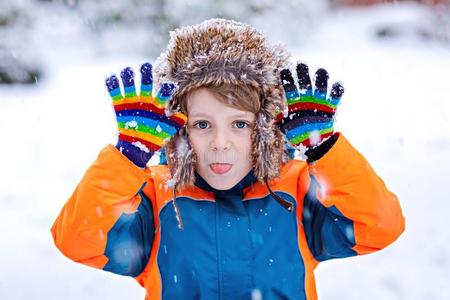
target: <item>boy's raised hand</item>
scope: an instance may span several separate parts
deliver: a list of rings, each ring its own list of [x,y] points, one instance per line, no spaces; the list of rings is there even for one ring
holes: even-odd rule
[[[173,136],[186,124],[187,118],[184,114],[178,113],[168,116],[166,115],[165,110],[166,103],[172,96],[176,88],[175,84],[171,83],[163,83],[156,94],[153,93],[153,82],[152,65],[149,63],[144,63],[141,67],[140,71],[141,75],[141,83],[140,92],[137,94],[134,79],[134,72],[128,67],[123,69],[120,75],[122,80],[124,95],[122,94],[118,79],[114,74],[106,79],[106,87],[112,99],[112,103],[115,111],[119,134],[116,148],[121,152],[139,167],[143,168],[147,163],[155,151],[157,151],[161,148],[165,141]]]
[[[295,85],[294,79],[289,69],[283,69],[280,74],[288,105],[288,115],[284,117],[283,113],[279,113],[276,119],[277,124],[289,142],[295,147],[300,150],[306,151],[314,148],[320,144],[334,133],[334,120],[336,109],[344,92],[343,86],[339,83],[333,83],[329,97],[327,97],[327,88],[329,75],[326,70],[321,68],[316,71],[313,88],[310,77],[308,66],[303,63],[298,63],[296,67],[297,77],[299,89]]]

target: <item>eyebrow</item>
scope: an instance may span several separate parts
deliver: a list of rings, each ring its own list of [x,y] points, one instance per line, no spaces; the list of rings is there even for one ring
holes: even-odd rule
[[[238,114],[231,115],[230,118],[242,118],[246,119],[247,118],[251,118],[251,115],[242,113],[238,113]],[[211,117],[210,115],[200,112],[196,113],[196,112],[193,113],[188,116],[192,118],[195,117],[207,117],[205,118]]]

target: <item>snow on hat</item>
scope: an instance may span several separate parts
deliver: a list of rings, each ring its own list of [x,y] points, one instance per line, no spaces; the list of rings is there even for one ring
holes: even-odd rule
[[[154,84],[157,89],[162,82],[169,81],[176,83],[178,87],[172,98],[167,105],[167,109],[172,112],[181,110],[179,101],[182,95],[197,88],[209,85],[219,85],[223,83],[237,85],[250,85],[257,89],[260,96],[261,107],[256,116],[256,124],[252,137],[252,148],[251,152],[253,172],[260,182],[266,182],[279,176],[281,164],[289,159],[284,149],[284,143],[282,134],[274,123],[277,111],[283,111],[285,107],[284,93],[280,80],[279,72],[284,68],[288,67],[290,56],[282,45],[269,45],[265,37],[257,30],[246,24],[224,19],[211,19],[193,26],[182,27],[170,33],[170,40],[167,51],[163,52],[155,62],[154,71]],[[166,155],[172,178],[177,190],[187,185],[193,185],[195,181],[195,175],[194,170],[196,157],[189,144],[186,131],[183,129],[165,144]]]

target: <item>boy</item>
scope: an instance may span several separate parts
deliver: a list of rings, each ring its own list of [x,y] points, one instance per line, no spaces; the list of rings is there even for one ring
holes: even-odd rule
[[[361,154],[352,147],[342,134],[333,132],[334,113],[344,90],[340,84],[334,84],[327,99],[328,74],[323,68],[317,71],[313,87],[305,64],[299,64],[296,68],[300,93],[287,66],[288,56],[283,47],[270,47],[260,33],[245,24],[219,19],[212,19],[196,26],[180,28],[172,34],[168,50],[157,59],[154,75],[151,64],[141,66],[141,93],[137,96],[132,72],[127,67],[121,74],[125,96],[121,95],[118,80],[114,75],[106,80],[118,121],[119,137],[116,147],[108,145],[89,169],[53,224],[52,233],[57,247],[72,260],[118,274],[134,277],[147,291],[146,299],[317,299],[313,272],[319,261],[369,253],[384,248],[395,240],[404,230],[404,219],[396,196],[389,191]],[[164,145],[163,164],[146,168],[148,159]],[[291,159],[284,145],[292,146],[304,152],[307,162]],[[152,91],[160,88],[154,99]]]

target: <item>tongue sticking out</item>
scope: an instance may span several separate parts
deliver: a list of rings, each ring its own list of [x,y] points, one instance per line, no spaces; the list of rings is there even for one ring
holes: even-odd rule
[[[217,174],[223,174],[227,172],[231,169],[232,165],[230,164],[217,163],[215,164],[210,164],[210,167],[213,172]]]

